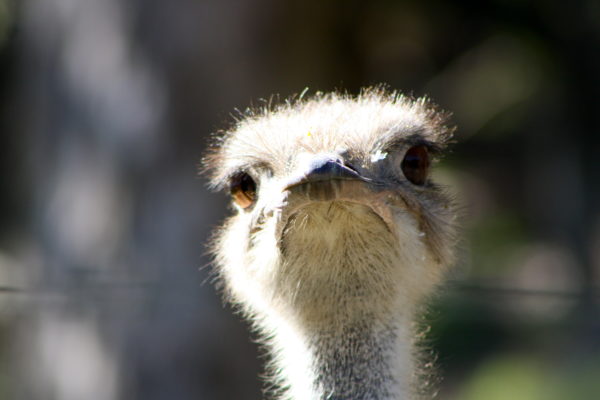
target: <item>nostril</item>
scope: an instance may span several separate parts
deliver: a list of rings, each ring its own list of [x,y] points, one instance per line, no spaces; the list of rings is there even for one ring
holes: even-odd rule
[[[358,173],[351,167],[349,167],[339,160],[335,159],[324,159],[317,162],[313,163],[311,168],[306,175],[315,178],[323,179],[340,178],[354,178],[358,177]]]
[[[297,160],[298,166],[296,167],[298,172],[290,180],[285,183],[286,190],[292,187],[302,184],[312,182],[318,182],[336,180],[361,180],[367,182],[372,180],[362,176],[352,165],[346,164],[341,157],[336,154],[308,154],[304,153],[299,155]]]
[[[360,176],[354,167],[346,165],[342,157],[337,154],[330,154],[303,154],[299,156],[298,163],[302,172],[302,180],[314,180],[347,179],[358,179]]]
[[[357,169],[351,164],[349,163],[342,163],[342,165],[351,170],[357,173],[358,173]]]
[[[336,160],[329,159],[331,160],[322,160],[317,163],[313,163],[312,168],[309,174],[327,174],[334,173],[342,168],[342,164]]]
[[[320,155],[312,156],[305,165],[306,165],[305,170],[309,172],[325,172],[335,167],[335,165],[342,165],[341,160],[334,156],[327,154],[322,154]]]

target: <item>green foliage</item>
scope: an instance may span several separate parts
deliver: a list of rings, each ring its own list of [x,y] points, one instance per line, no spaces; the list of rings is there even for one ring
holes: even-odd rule
[[[8,0],[0,0],[0,49],[2,48],[7,39],[9,31],[13,24],[14,15],[12,1]]]
[[[600,383],[598,379],[600,366],[598,362],[576,366],[566,372],[531,355],[518,354],[520,355],[506,355],[491,359],[476,370],[455,398],[463,400],[584,400],[600,397]]]
[[[526,230],[525,227],[516,214],[507,212],[498,212],[483,219],[468,232],[473,260],[473,264],[477,266],[475,274],[483,276],[500,272],[505,272],[512,265],[511,260],[517,250],[519,250],[524,243],[528,243]]]

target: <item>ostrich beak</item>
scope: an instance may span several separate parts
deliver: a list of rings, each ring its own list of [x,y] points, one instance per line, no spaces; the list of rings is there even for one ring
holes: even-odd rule
[[[308,161],[301,174],[287,182],[286,190],[294,186],[311,182],[318,182],[336,180],[358,180],[369,181],[360,175],[357,171],[346,165],[339,159],[328,156],[315,156],[314,158]]]
[[[309,159],[304,168],[299,168],[302,172],[285,182],[283,191],[286,198],[282,211],[280,223],[281,230],[285,226],[289,217],[305,206],[318,202],[345,201],[365,205],[371,208],[385,223],[392,232],[393,230],[393,219],[391,211],[391,203],[405,203],[396,191],[387,189],[384,185],[363,176],[338,158],[327,155],[317,155]]]

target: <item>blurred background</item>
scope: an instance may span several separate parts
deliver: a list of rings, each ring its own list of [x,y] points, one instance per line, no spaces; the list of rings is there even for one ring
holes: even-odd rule
[[[0,0],[0,399],[22,400],[209,399],[261,399],[261,355],[247,326],[224,305],[211,283],[205,241],[227,212],[227,196],[208,192],[197,170],[210,133],[231,125],[231,112],[279,93],[283,98],[309,88],[309,93],[339,89],[357,93],[361,86],[381,83],[415,96],[427,95],[455,115],[456,145],[434,173],[454,190],[463,206],[464,236],[460,260],[443,292],[432,300],[422,326],[429,326],[424,342],[426,351],[436,354],[440,400],[590,400],[600,398],[600,73],[600,1],[559,2],[506,0],[450,2],[445,1],[189,0]]]

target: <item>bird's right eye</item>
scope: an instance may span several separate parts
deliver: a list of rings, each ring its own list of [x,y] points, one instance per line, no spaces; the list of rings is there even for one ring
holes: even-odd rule
[[[256,191],[257,187],[255,182],[249,174],[245,173],[240,173],[231,178],[230,185],[230,191],[233,201],[241,207],[241,208],[246,209],[253,205],[256,199]]]
[[[401,165],[402,170],[407,179],[412,183],[419,186],[424,185],[426,181],[430,162],[428,151],[426,146],[422,145],[418,145],[410,148],[406,153]]]

